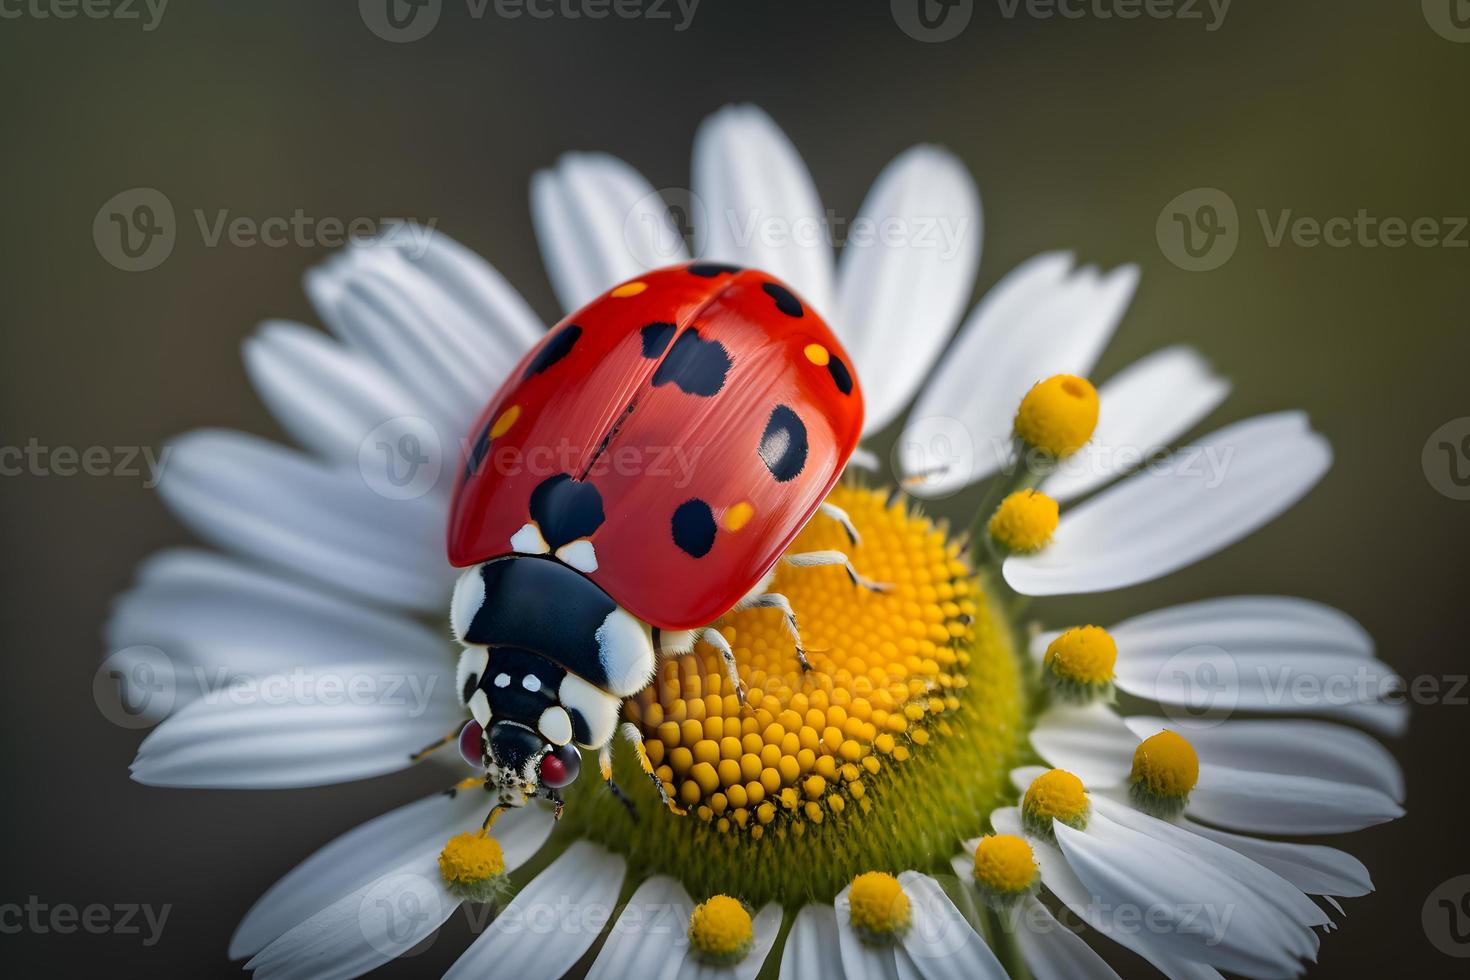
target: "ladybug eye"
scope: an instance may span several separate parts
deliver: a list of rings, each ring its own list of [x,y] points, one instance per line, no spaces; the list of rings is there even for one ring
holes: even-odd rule
[[[553,749],[543,757],[539,767],[540,777],[543,784],[552,789],[558,789],[573,783],[579,774],[581,762],[580,752],[571,743]]]
[[[460,731],[458,738],[458,745],[461,756],[472,767],[483,768],[483,730],[481,725],[473,719],[467,722]]]

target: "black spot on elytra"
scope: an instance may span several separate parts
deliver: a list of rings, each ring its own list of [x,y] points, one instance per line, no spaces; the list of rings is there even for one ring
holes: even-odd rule
[[[696,262],[687,267],[687,271],[694,275],[706,278],[712,278],[724,274],[735,274],[743,271],[741,267],[733,265],[708,262]]]
[[[758,450],[760,457],[777,482],[787,482],[798,476],[804,467],[808,452],[807,432],[803,422],[791,408],[783,404],[774,408],[763,433]]]
[[[493,416],[484,426],[475,439],[467,456],[465,465],[464,476],[466,481],[477,472],[488,454],[491,441],[490,431],[493,425]]]
[[[566,356],[573,348],[582,334],[582,328],[575,324],[568,324],[549,338],[533,359],[524,372],[523,377],[528,378],[543,372]]]
[[[835,355],[829,355],[828,369],[838,389],[845,395],[851,394],[853,387],[853,382],[851,374],[843,361]]]
[[[801,318],[804,314],[803,306],[796,296],[783,286],[774,282],[767,282],[762,284],[762,289],[775,300],[776,307],[782,313],[795,318]]]
[[[642,347],[642,353],[645,358],[653,359],[661,355],[673,337],[677,329],[675,324],[668,322],[660,322],[656,321],[648,324],[641,329]]]
[[[672,516],[671,525],[674,541],[679,548],[693,557],[701,558],[711,550],[716,536],[716,524],[709,504],[699,498],[692,498],[679,506]]]
[[[652,381],[654,387],[671,382],[686,393],[706,397],[716,395],[724,385],[732,360],[724,346],[717,341],[706,341],[701,339],[696,329],[691,328],[679,335],[668,354],[655,371]]]
[[[542,536],[553,551],[570,542],[589,536],[599,528],[605,519],[601,495],[594,485],[576,481],[568,474],[563,473],[548,478],[536,487],[530,498],[530,516],[540,529]]]

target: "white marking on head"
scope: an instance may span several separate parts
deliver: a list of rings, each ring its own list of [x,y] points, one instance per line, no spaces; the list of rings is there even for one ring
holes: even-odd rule
[[[568,710],[577,712],[586,723],[589,733],[585,746],[589,748],[600,748],[611,739],[618,723],[622,700],[573,674],[567,674],[559,684],[558,699]]]
[[[559,705],[553,705],[543,712],[538,722],[538,729],[541,735],[553,744],[558,746],[567,744],[572,739],[572,729],[570,717],[565,709]]]
[[[480,724],[482,728],[488,728],[491,718],[491,711],[487,696],[483,690],[476,690],[468,702],[469,709],[476,722]]]
[[[581,539],[564,545],[555,552],[555,556],[564,563],[573,568],[586,574],[590,574],[596,571],[598,567],[597,557],[593,543],[587,539]]]
[[[599,648],[599,658],[607,679],[606,691],[620,697],[629,697],[646,687],[652,678],[655,666],[649,627],[618,606],[612,611],[598,628],[595,635]]]
[[[536,555],[545,554],[551,551],[549,544],[545,540],[538,526],[533,522],[522,526],[510,539],[510,546],[516,553]]]
[[[454,588],[451,604],[451,626],[454,637],[461,642],[472,624],[475,616],[483,605],[485,598],[485,588],[480,565],[476,565],[465,570],[459,577]]]
[[[505,688],[509,686],[511,682],[510,676],[506,673],[499,673],[494,679],[494,685],[499,688]]]
[[[540,678],[533,674],[526,674],[521,681],[522,687],[526,690],[533,693],[539,691],[542,685]]]
[[[488,661],[488,650],[482,647],[465,647],[459,659],[456,674],[456,693],[464,704],[464,692],[467,684],[472,683],[470,679],[474,677],[476,684],[486,668]]]

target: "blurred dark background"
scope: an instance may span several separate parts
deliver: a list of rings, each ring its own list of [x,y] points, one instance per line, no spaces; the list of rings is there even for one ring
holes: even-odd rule
[[[1459,247],[1269,246],[1255,215],[1433,217],[1446,237],[1470,214],[1464,97],[1470,75],[1470,35],[1448,18],[1454,0],[1392,3],[1238,0],[1223,19],[1201,2],[1198,18],[1036,17],[995,0],[974,0],[969,25],[943,44],[909,37],[886,1],[700,2],[686,30],[672,2],[668,19],[506,18],[451,0],[426,38],[393,44],[372,33],[354,2],[170,3],[158,20],[141,1],[102,19],[44,0],[0,4],[4,211],[0,303],[0,443],[10,446],[152,446],[201,423],[280,435],[245,380],[238,345],[262,318],[315,321],[298,283],[325,248],[205,246],[190,214],[353,216],[406,215],[429,219],[494,262],[550,322],[558,315],[531,233],[527,179],[567,149],[605,149],[638,166],[656,187],[686,187],[691,137],[700,118],[728,101],[755,101],[770,111],[803,151],[830,209],[853,215],[872,177],[899,150],[919,140],[946,144],[974,170],[987,210],[981,290],[1036,251],[1063,246],[1098,264],[1142,263],[1143,284],[1098,377],[1172,341],[1197,345],[1237,387],[1211,424],[1300,405],[1336,446],[1336,468],[1302,507],[1210,562],[1124,593],[1049,605],[1053,621],[1104,621],[1191,598],[1242,592],[1303,594],[1357,616],[1404,675],[1438,677],[1447,692],[1465,673],[1468,502],[1444,495],[1449,459],[1427,472],[1421,454],[1435,429],[1470,412],[1464,369],[1470,357],[1470,232],[1458,232]],[[90,695],[106,608],[145,554],[189,539],[139,477],[26,475],[0,480],[3,651],[4,871],[0,903],[171,905],[161,941],[146,947],[140,935],[0,932],[0,958],[11,975],[233,976],[225,942],[251,900],[312,849],[362,819],[417,796],[438,779],[422,773],[307,792],[226,793],[142,788],[126,776],[140,734],[111,726]],[[1346,927],[1323,941],[1320,976],[1465,975],[1425,937],[1420,908],[1437,884],[1470,870],[1465,815],[1466,688],[1456,702],[1417,706],[1408,737],[1391,746],[1408,770],[1408,817],[1346,842],[1372,868],[1379,891],[1348,903]],[[93,246],[93,216],[113,194],[139,186],[162,190],[181,215],[173,254],[150,272],[121,272]],[[1239,249],[1211,272],[1180,270],[1155,241],[1155,220],[1172,197],[1197,186],[1224,189],[1241,211]],[[384,974],[438,974],[463,945],[458,917],[429,949]]]

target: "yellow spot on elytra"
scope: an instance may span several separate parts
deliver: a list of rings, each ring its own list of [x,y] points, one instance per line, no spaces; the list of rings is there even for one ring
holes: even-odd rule
[[[725,511],[723,518],[723,523],[726,530],[731,531],[738,531],[746,525],[755,511],[750,503],[743,501],[732,506]]]
[[[496,419],[490,431],[490,435],[492,439],[501,437],[515,424],[521,413],[520,405],[512,405],[501,413]]]
[[[647,289],[647,283],[640,281],[632,281],[619,286],[612,290],[610,296],[617,298],[623,298],[635,296],[643,292]]]
[[[804,350],[805,356],[814,364],[820,366],[826,366],[829,362],[830,358],[830,354],[826,347],[820,344],[813,343],[806,346]]]

